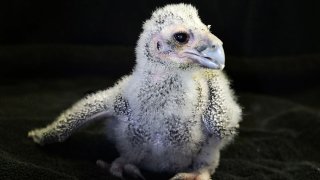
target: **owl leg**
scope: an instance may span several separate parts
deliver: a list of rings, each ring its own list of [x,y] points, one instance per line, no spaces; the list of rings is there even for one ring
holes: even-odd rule
[[[209,157],[207,158],[213,160],[209,163],[210,162],[201,162],[198,160],[199,161],[194,163],[193,170],[190,172],[184,172],[176,174],[175,176],[170,179],[171,180],[211,180],[211,174],[213,174],[215,170],[219,163],[219,156],[220,152],[218,151],[217,150],[213,156],[211,156],[215,158],[211,158]]]
[[[170,179],[171,180],[210,180],[210,174],[208,170],[204,170],[200,172],[181,173],[179,173],[175,175],[175,176]]]
[[[122,179],[125,179],[125,176],[128,176],[134,179],[136,179],[145,180],[144,176],[141,173],[139,169],[139,168],[132,164],[126,162],[124,158],[120,157],[118,158],[112,162],[111,166],[110,166],[105,162],[101,160],[97,160],[97,165],[102,168],[105,169],[109,169],[110,173],[115,176]]]
[[[193,164],[190,172],[185,172],[176,174],[173,178],[169,179],[172,180],[210,180],[212,175],[215,171],[219,164],[220,156],[220,152],[221,148],[225,145],[225,142],[220,139],[213,137],[208,139],[208,140],[203,146],[201,150],[194,160],[193,159]]]

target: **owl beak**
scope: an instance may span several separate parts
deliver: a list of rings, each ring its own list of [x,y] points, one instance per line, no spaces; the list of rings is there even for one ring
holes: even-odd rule
[[[216,46],[207,47],[205,46],[197,47],[195,48],[184,52],[188,58],[199,64],[204,67],[212,69],[216,69],[221,70],[225,67],[225,57],[224,50],[221,44]]]

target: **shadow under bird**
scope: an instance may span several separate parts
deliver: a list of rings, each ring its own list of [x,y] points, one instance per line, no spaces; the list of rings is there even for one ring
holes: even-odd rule
[[[237,103],[233,92],[229,86],[229,82],[222,70],[225,65],[225,58],[221,40],[210,32],[210,27],[202,23],[195,8],[191,5],[185,4],[175,4],[165,6],[154,11],[150,19],[145,22],[136,49],[136,65],[131,75],[125,76],[112,87],[87,96],[62,113],[55,121],[46,127],[30,131],[27,135],[40,145],[56,142],[62,142],[83,125],[96,119],[103,118],[107,121],[106,134],[114,143],[121,156],[114,160],[108,170],[115,176],[123,178],[124,173],[136,178],[144,179],[140,169],[158,172],[167,172],[176,173],[171,180],[209,180],[219,163],[220,150],[232,140],[236,134],[241,118],[241,108]],[[104,161],[98,160],[97,165],[107,167]]]

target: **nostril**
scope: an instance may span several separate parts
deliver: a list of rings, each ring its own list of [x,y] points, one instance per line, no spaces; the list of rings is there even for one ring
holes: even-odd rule
[[[216,45],[212,45],[211,48],[215,49],[216,47]]]
[[[207,47],[208,46],[202,45],[197,47],[196,46],[196,50],[199,52],[200,52],[204,51]]]

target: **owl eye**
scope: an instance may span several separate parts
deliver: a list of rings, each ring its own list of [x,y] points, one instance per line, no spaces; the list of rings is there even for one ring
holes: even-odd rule
[[[189,39],[189,35],[187,33],[183,32],[179,32],[174,34],[174,38],[178,43],[182,44],[186,44],[187,43]]]

